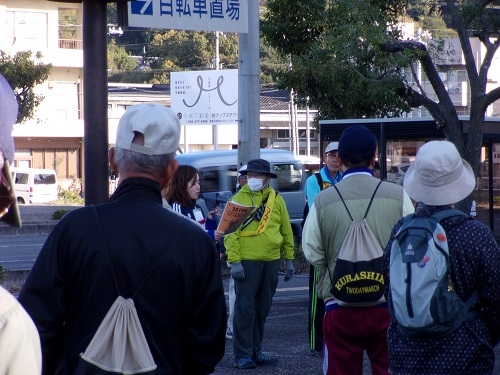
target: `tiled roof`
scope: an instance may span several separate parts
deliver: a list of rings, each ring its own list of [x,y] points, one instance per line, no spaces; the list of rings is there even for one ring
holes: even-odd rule
[[[270,110],[287,111],[289,110],[290,96],[290,92],[283,90],[262,90],[260,93],[260,106],[261,110]]]
[[[130,84],[110,83],[108,86],[108,95],[112,97],[115,96],[136,96],[141,95],[155,97],[161,97],[170,96],[170,85],[166,84],[165,85],[137,84],[138,85]],[[269,90],[270,89],[260,91],[260,109],[264,111],[288,111],[289,109],[290,95],[288,91],[275,89]]]

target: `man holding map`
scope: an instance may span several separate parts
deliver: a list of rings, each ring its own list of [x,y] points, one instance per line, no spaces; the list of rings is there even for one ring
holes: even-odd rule
[[[294,274],[293,260],[294,256],[294,246],[293,233],[284,199],[269,186],[270,179],[278,176],[271,171],[270,163],[266,160],[256,159],[248,162],[246,171],[240,171],[247,176],[247,184],[233,196],[233,203],[249,207],[255,207],[234,233],[225,232],[224,243],[231,268],[231,274],[235,281],[236,297],[233,324],[233,345],[235,356],[234,366],[241,369],[254,368],[258,365],[275,365],[278,360],[263,353],[261,349],[264,330],[264,323],[271,307],[273,297],[277,286],[282,252],[284,253],[286,274],[284,281],[290,280]],[[243,207],[236,207],[236,212]]]

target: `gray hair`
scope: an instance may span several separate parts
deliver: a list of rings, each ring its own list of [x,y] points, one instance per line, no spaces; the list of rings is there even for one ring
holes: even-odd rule
[[[175,157],[175,153],[160,155],[148,155],[137,152],[124,149],[119,147],[115,147],[114,160],[118,169],[118,173],[124,172],[141,173],[147,172],[154,176],[159,177],[164,176],[166,170]]]

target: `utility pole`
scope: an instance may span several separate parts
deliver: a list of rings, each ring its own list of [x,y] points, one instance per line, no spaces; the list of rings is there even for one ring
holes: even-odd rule
[[[309,97],[307,97],[306,104],[306,155],[309,156],[310,156],[310,150],[311,152],[310,145],[310,126],[309,101]]]
[[[260,45],[259,34],[259,0],[248,0],[248,33],[239,33],[238,97],[238,166],[245,164],[250,160],[260,157],[260,104],[259,49]]]
[[[109,198],[108,143],[108,119],[107,115],[108,109],[107,48],[107,2],[114,2],[111,0],[74,0],[73,3],[82,3],[83,16],[82,20],[83,50],[83,79],[84,117],[83,164],[85,205],[104,203]],[[67,0],[51,0],[57,2],[67,2]],[[120,29],[114,31],[119,33]]]
[[[85,205],[104,203],[109,197],[108,146],[108,121],[107,114],[108,108],[107,51],[107,7],[106,2],[95,0],[84,0],[83,5],[83,79],[84,113],[84,183]]]
[[[292,88],[290,91],[290,100],[289,104],[290,124],[289,129],[290,145],[290,149],[296,156],[298,153],[298,134],[297,129],[298,125],[297,118],[297,110],[294,98],[295,96]],[[288,70],[291,71],[292,67],[291,56],[289,56]]]
[[[214,60],[215,70],[219,70],[220,66],[219,47],[219,31],[215,31],[215,56]],[[214,146],[214,150],[218,150],[218,124],[214,124],[212,127],[213,137]]]

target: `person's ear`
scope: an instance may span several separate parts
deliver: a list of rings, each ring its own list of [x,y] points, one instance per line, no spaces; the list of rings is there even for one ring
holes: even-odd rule
[[[341,157],[340,156],[339,154],[337,158],[338,159],[339,167],[340,170],[345,171],[346,168],[342,161]]]
[[[166,186],[167,184],[172,178],[177,169],[178,165],[178,161],[175,159],[173,159],[165,170],[163,175],[160,181],[160,186],[163,191]],[[163,196],[163,192],[162,190],[162,194]]]
[[[169,163],[169,164],[166,171],[166,180],[168,181],[172,178],[176,171],[178,167],[178,161],[175,159]]]
[[[118,169],[115,162],[114,157],[115,159],[115,147],[111,147],[108,151],[108,157],[110,168],[110,169],[118,175]]]
[[[370,169],[372,169],[373,170],[375,165],[376,157],[375,153],[371,161],[370,162],[370,166],[369,164]]]

